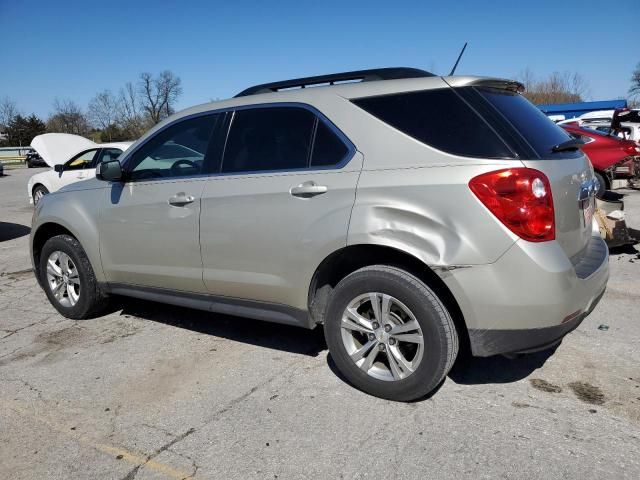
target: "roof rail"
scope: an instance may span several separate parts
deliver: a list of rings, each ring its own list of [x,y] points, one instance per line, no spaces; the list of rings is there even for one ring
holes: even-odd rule
[[[297,88],[303,88],[325,84],[334,85],[335,83],[350,82],[361,82],[398,79],[430,77],[437,76],[429,72],[414,68],[396,67],[394,68],[384,68],[363,70],[308,77],[281,81],[257,85],[250,87],[235,95],[235,97],[247,96],[262,93],[276,92],[281,90]]]

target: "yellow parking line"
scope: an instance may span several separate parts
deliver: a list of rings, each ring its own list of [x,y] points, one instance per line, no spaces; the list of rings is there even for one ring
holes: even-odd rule
[[[40,416],[19,404],[12,401],[2,400],[2,403],[10,409],[22,416],[29,418],[45,425],[57,432],[62,433],[74,439],[79,443],[90,447],[103,453],[111,455],[129,463],[135,466],[142,466],[150,469],[174,479],[183,479],[191,477],[191,473],[178,470],[170,466],[154,460],[128,451],[129,450],[98,442],[87,436],[72,430],[69,427],[61,425]]]

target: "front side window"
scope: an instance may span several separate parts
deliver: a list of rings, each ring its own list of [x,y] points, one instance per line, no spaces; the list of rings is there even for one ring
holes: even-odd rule
[[[217,124],[222,118],[223,114],[211,114],[180,121],[157,134],[135,152],[127,162],[126,169],[130,180],[156,179],[196,175],[202,173],[211,135]]]
[[[64,166],[64,171],[79,170],[84,169],[90,167],[99,149],[92,149],[80,153],[68,161]]]
[[[225,150],[222,166],[222,173],[231,173],[304,169],[308,167],[313,131],[316,118],[314,114],[306,109],[294,107],[269,107],[235,111]]]
[[[101,153],[96,163],[96,165],[104,162],[108,162],[117,159],[121,154],[123,150],[116,148],[104,148]]]

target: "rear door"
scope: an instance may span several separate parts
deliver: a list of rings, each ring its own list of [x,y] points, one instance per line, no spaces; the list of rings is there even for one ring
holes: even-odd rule
[[[104,272],[109,282],[192,292],[204,292],[199,239],[200,202],[206,178],[206,163],[215,144],[211,139],[222,125],[226,114],[206,114],[192,118],[182,119],[160,131],[124,159],[126,182],[111,183],[99,223],[101,256]]]
[[[348,139],[316,111],[300,106],[265,106],[239,110],[234,113],[219,175],[213,176],[207,181],[203,194],[201,220],[201,243],[205,285],[212,294],[279,303],[305,309],[307,300],[308,282],[314,270],[327,255],[346,244],[348,224],[355,197],[356,184],[363,160]]]

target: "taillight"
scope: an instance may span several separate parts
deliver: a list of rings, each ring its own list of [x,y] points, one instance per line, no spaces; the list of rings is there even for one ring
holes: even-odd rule
[[[474,178],[469,183],[469,187],[478,198],[504,225],[521,238],[533,242],[551,241],[555,239],[555,223],[553,201],[550,185],[546,175],[537,170],[528,168],[512,168],[485,173]]]
[[[624,147],[624,151],[630,154],[635,154],[639,152],[640,152],[640,148],[634,144],[629,144]]]

